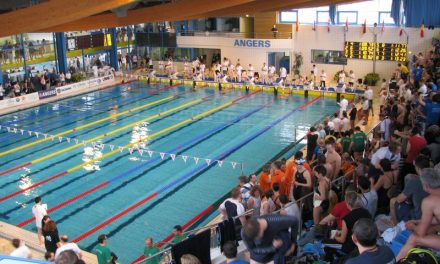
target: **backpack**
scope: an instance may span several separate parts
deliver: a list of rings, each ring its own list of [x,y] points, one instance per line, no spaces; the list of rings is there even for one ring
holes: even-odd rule
[[[438,259],[432,250],[423,248],[412,248],[408,253],[406,257],[398,262],[400,264],[439,264],[439,260]]]

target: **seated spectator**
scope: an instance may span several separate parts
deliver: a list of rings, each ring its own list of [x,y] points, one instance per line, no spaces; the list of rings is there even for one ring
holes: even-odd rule
[[[59,249],[58,247],[55,253],[55,259],[57,259],[60,253],[67,250],[71,250],[77,254],[79,259],[83,258],[82,257],[82,254],[80,249],[77,245],[76,243],[70,242],[69,243],[69,239],[67,235],[62,235],[60,238],[61,247],[60,245]]]
[[[436,250],[440,250],[440,237],[434,227],[438,227],[438,219],[440,219],[440,213],[439,209],[440,199],[440,174],[438,170],[430,168],[424,168],[421,173],[421,179],[424,189],[429,195],[422,201],[422,216],[420,220],[411,220],[406,223],[407,229],[414,232],[407,241],[405,245],[401,250],[396,258],[399,260],[405,257],[409,251],[411,249],[417,246],[421,246],[431,248]]]
[[[202,264],[199,259],[195,256],[190,254],[185,254],[181,256],[180,260],[181,264]]]
[[[223,246],[223,254],[226,258],[226,263],[229,264],[246,264],[249,262],[246,262],[237,258],[237,247],[235,243],[231,241],[227,241]]]
[[[292,200],[290,203],[287,196],[283,194],[281,194],[279,200],[280,198],[281,207],[280,214],[283,215],[291,216],[295,217],[299,221],[301,216],[300,215],[299,207],[298,206],[295,200]]]
[[[252,215],[254,216],[258,216],[260,215],[262,195],[262,191],[260,187],[258,186],[253,186],[250,191],[250,197],[247,203],[247,210],[249,210],[253,209]]]
[[[338,230],[341,230],[343,225],[342,220],[351,210],[348,206],[347,201],[346,201],[348,193],[355,193],[356,189],[354,185],[349,185],[345,190],[345,197],[346,199],[340,202],[332,209],[331,213],[321,220],[320,223],[322,225],[326,225],[333,226],[335,223]]]
[[[219,209],[220,213],[223,215],[223,219],[225,220],[232,217],[241,216],[239,217],[241,224],[243,224],[247,221],[244,215],[245,211],[243,204],[240,202],[241,196],[241,192],[239,187],[235,187],[231,192],[231,198],[226,199],[220,206]]]
[[[408,174],[405,178],[405,187],[402,193],[400,193],[397,197],[390,199],[390,215],[394,225],[401,221],[415,220],[419,220],[421,217],[421,205],[424,198],[428,196],[428,193],[424,191],[420,177],[421,171],[425,168],[430,168],[430,162],[428,157],[421,155],[416,158],[415,162],[416,174]]]
[[[253,261],[261,263],[267,263],[273,261],[276,263],[284,263],[284,257],[292,253],[296,243],[298,224],[298,220],[294,217],[274,214],[257,217],[253,217],[248,220],[241,231],[241,235],[244,243],[250,254],[251,263]]]
[[[377,228],[375,224],[371,219],[365,218],[360,218],[355,224],[353,228],[353,232],[352,239],[358,249],[360,255],[356,257],[348,259],[345,263],[348,264],[362,264],[381,263],[385,263],[390,264],[395,263],[395,258],[393,253],[389,247],[385,246],[377,246],[376,244],[377,242],[378,232]]]
[[[13,247],[15,248],[10,255],[10,256],[22,258],[32,258],[32,255],[30,250],[25,244],[25,243],[18,239],[13,239],[12,242]]]
[[[335,235],[334,239],[338,242],[342,244],[342,251],[346,254],[352,254],[352,252],[356,247],[352,239],[352,232],[354,224],[361,218],[366,218],[370,219],[372,218],[370,214],[366,209],[362,208],[362,204],[361,204],[359,195],[355,192],[347,193],[346,198],[347,204],[350,211],[343,219],[343,222],[341,231]]]
[[[379,214],[383,213],[388,214],[389,212],[389,205],[390,201],[389,192],[395,187],[397,182],[397,178],[393,171],[391,167],[391,163],[389,159],[383,159],[380,161],[380,165],[382,173],[377,180],[370,176],[371,188],[377,192],[378,198],[378,204],[377,213]]]
[[[85,264],[85,262],[78,258],[78,255],[72,250],[66,250],[62,252],[61,252],[55,261],[55,264]]]
[[[370,182],[368,178],[364,176],[360,176],[358,179],[358,186],[361,192],[361,201],[363,208],[367,209],[372,216],[376,215],[376,213],[378,202],[378,197],[377,193],[371,186]]]
[[[170,242],[171,245],[174,245],[184,240],[185,236],[183,234],[183,230],[181,226],[179,225],[175,225],[173,229],[173,233],[174,237],[173,238]]]

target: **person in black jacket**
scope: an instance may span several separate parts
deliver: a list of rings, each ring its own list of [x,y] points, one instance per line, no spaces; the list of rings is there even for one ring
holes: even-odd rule
[[[241,232],[242,238],[246,246],[250,253],[250,257],[252,261],[265,263],[273,261],[275,264],[284,263],[284,257],[288,251],[293,251],[296,241],[298,226],[298,219],[294,217],[275,214],[271,214],[258,217],[253,217],[246,222]],[[291,232],[289,232],[289,228],[291,228]]]

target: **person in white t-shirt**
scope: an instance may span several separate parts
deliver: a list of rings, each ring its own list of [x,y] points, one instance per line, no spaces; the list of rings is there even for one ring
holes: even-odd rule
[[[270,65],[268,69],[269,73],[268,71],[268,76],[270,84],[273,84],[275,72],[276,72],[276,69],[274,65],[271,65],[271,67]]]
[[[373,116],[374,116],[373,105],[373,90],[369,87],[367,85],[364,95],[368,101],[369,105],[368,110],[371,111],[372,115]]]
[[[334,127],[334,131],[335,133],[339,133],[341,130],[341,119],[337,116],[339,115],[335,113],[334,116],[333,121]]]
[[[420,84],[420,88],[419,86],[418,92],[422,94],[422,95],[426,95],[427,93],[427,87],[424,81],[420,80],[419,82]]]
[[[326,80],[327,76],[324,70],[322,70],[320,76],[320,87],[326,87]]]
[[[231,198],[226,199],[221,205],[220,204],[219,210],[222,215],[224,220],[228,219],[232,217],[240,216],[239,218],[242,225],[244,225],[246,221],[246,219],[244,215],[243,214],[245,213],[245,209],[243,205],[240,201],[241,197],[241,192],[240,187],[235,187],[231,192]]]
[[[248,76],[252,76],[253,78],[254,74],[254,68],[251,63],[250,65],[249,63],[248,72]]]
[[[223,74],[226,75],[228,71],[229,64],[230,64],[228,59],[225,57],[223,61],[223,67],[222,65]]]
[[[238,82],[242,82],[241,81],[242,72],[243,68],[239,62],[236,66],[236,72],[238,80]]]
[[[65,76],[64,72],[61,72],[59,76],[61,85],[65,85]]]
[[[287,75],[287,71],[285,67],[281,67],[280,70],[280,77],[284,82],[286,79]]]
[[[32,255],[30,249],[26,246],[24,242],[23,242],[18,239],[13,239],[12,242],[13,247],[15,248],[14,251],[9,255],[13,257],[24,258],[32,258]]]
[[[341,132],[347,132],[350,128],[350,121],[349,119],[346,111],[344,111],[342,115],[341,126]]]
[[[71,81],[71,72],[69,71],[67,71],[65,75],[66,83],[70,83]]]
[[[338,84],[344,84],[345,82],[345,76],[346,78],[345,73],[346,72],[342,71],[339,73],[338,80]]]
[[[263,63],[263,65],[261,69],[262,73],[262,81],[265,85],[268,81],[268,68],[266,64],[267,63]]]
[[[342,117],[342,113],[345,111],[347,111],[347,108],[349,103],[347,99],[346,99],[344,95],[342,95],[341,98],[340,102],[338,103],[340,107],[339,113],[339,117]]]
[[[75,253],[76,253],[79,259],[82,259],[82,255],[81,250],[76,243],[70,242],[69,243],[69,239],[67,235],[62,235],[60,238],[61,246],[58,248],[57,249],[55,253],[55,259],[57,259],[60,254],[64,251],[71,250]]]
[[[206,65],[203,63],[201,63],[199,67],[202,80],[206,79],[205,78],[205,73]]]
[[[41,245],[43,241],[42,238],[42,220],[45,215],[47,215],[47,204],[42,204],[41,201],[41,196],[40,198],[39,196],[34,199],[35,204],[32,209],[32,212],[34,216],[36,223],[38,238]]]
[[[354,74],[353,70],[350,70],[349,77],[349,87],[352,88],[354,87],[355,78],[355,74]]]

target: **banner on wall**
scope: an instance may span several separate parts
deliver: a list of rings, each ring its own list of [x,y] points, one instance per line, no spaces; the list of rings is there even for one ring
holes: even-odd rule
[[[38,95],[39,99],[44,99],[56,96],[57,94],[57,93],[56,89],[54,89],[50,90],[38,91]]]

